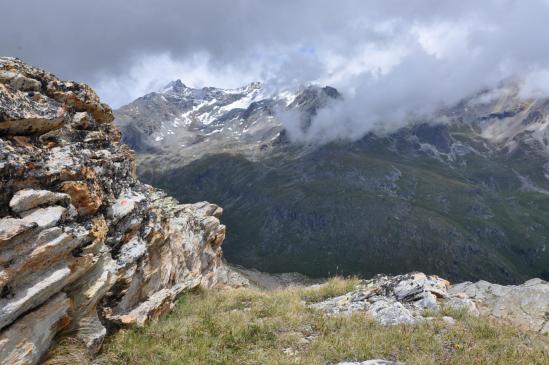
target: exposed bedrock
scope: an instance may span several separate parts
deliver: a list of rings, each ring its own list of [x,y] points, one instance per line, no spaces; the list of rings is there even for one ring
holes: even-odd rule
[[[87,85],[60,80],[50,73],[30,66],[15,58],[0,58],[0,364],[33,364],[40,361],[56,336],[65,333],[75,334],[92,349],[98,349],[109,329],[129,325],[140,326],[170,310],[177,294],[199,286],[209,287],[215,284],[217,270],[221,263],[221,247],[226,229],[220,222],[221,208],[208,203],[182,204],[136,179],[134,153],[120,142],[120,133],[112,123],[112,112]]]

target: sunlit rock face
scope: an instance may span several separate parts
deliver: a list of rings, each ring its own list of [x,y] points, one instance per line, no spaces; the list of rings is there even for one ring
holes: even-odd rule
[[[0,58],[0,364],[31,364],[39,362],[59,333],[66,331],[74,332],[92,349],[99,349],[108,330],[119,326],[140,325],[169,311],[178,293],[199,286],[209,287],[215,283],[226,228],[220,222],[221,208],[205,202],[184,205],[136,179],[133,152],[120,142],[120,133],[114,125],[112,112],[87,85],[58,79],[50,73],[30,66],[15,58]]]

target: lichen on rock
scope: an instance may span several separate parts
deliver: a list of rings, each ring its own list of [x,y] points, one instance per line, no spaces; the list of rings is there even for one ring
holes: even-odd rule
[[[16,58],[0,57],[0,364],[35,364],[42,358],[58,335],[64,331],[75,333],[91,350],[98,350],[107,332],[120,326],[140,325],[169,311],[178,293],[200,286],[209,287],[215,284],[217,270],[221,263],[221,246],[226,230],[219,220],[221,209],[210,203],[182,204],[136,179],[133,152],[120,143],[120,133],[114,125],[112,112],[87,85],[58,79],[48,72],[32,67]]]

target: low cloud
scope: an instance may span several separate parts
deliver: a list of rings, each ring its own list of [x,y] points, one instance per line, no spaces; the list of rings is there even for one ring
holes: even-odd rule
[[[235,88],[254,81],[261,79],[261,70],[251,66],[247,71],[235,69],[229,64],[224,66],[214,67],[210,66],[210,58],[208,54],[198,53],[181,61],[175,60],[169,53],[159,55],[143,56],[131,63],[127,70],[121,74],[104,74],[96,76],[98,80],[95,84],[96,90],[101,97],[109,101],[113,107],[118,107],[152,91],[157,91],[161,89],[173,80],[180,79],[188,86],[192,87],[215,86],[226,88]]]
[[[426,118],[441,106],[450,105],[482,89],[491,89],[510,79],[522,80],[521,95],[527,97],[543,97],[549,95],[549,24],[549,3],[545,0],[522,1],[518,0],[455,1],[425,0],[406,2],[394,0],[376,1],[350,0],[337,2],[325,0],[299,0],[263,1],[246,0],[220,1],[137,0],[130,2],[99,0],[92,2],[20,0],[3,5],[5,16],[0,24],[0,53],[21,57],[31,63],[50,69],[60,76],[90,83],[108,103],[119,106],[178,78],[190,86],[238,87],[252,81],[263,81],[269,88],[282,89],[313,83],[335,86],[345,96],[343,100],[320,112],[306,134],[294,135],[295,139],[322,142],[338,139],[355,139],[371,131],[382,133],[393,130],[415,119]],[[297,130],[290,125],[294,118],[284,117],[289,130]]]

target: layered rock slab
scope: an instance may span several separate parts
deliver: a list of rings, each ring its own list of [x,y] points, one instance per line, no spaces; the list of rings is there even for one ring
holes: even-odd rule
[[[0,364],[34,364],[41,360],[56,336],[65,331],[75,333],[92,350],[98,350],[108,330],[127,325],[140,325],[169,311],[177,294],[198,286],[210,287],[215,284],[225,230],[219,219],[222,209],[209,203],[182,204],[136,179],[134,153],[120,142],[120,134],[112,122],[112,112],[87,85],[58,79],[53,75],[12,58],[0,58]]]

